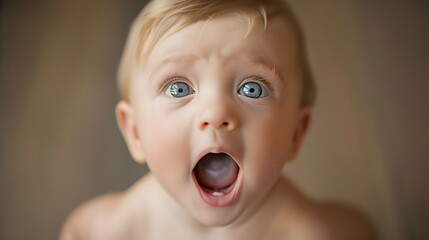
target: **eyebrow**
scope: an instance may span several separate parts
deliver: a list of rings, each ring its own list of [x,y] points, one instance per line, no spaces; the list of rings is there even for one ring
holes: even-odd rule
[[[151,76],[149,78],[151,79],[153,74],[154,74],[167,65],[176,63],[177,62],[183,63],[184,62],[192,62],[196,60],[197,58],[197,56],[190,54],[182,54],[178,53],[180,54],[171,54],[166,57],[163,58],[163,59],[156,63],[155,67],[154,67],[149,76]]]
[[[284,76],[279,70],[278,71],[279,67],[275,65],[272,61],[270,61],[263,57],[259,56],[247,56],[246,58],[250,60],[251,62],[256,64],[259,65],[260,68],[265,68],[278,78],[279,80],[284,81]]]
[[[195,61],[198,57],[194,55],[190,54],[182,54],[178,53],[180,54],[173,54],[169,55],[161,60],[157,65],[157,66],[161,66],[165,64],[169,64],[173,62],[182,62]]]

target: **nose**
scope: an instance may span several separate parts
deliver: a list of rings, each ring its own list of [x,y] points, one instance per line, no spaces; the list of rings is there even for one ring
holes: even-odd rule
[[[201,107],[201,109],[197,123],[199,129],[204,130],[210,128],[218,130],[232,131],[238,127],[238,115],[237,110],[232,102],[232,101],[217,99],[213,99],[210,101],[204,103]]]

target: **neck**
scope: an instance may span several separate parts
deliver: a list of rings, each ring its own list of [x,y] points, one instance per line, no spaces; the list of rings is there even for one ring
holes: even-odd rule
[[[267,194],[265,198],[261,199],[259,204],[254,206],[254,210],[246,212],[235,221],[227,226],[217,227],[205,226],[198,221],[179,204],[154,180],[154,184],[158,184],[156,193],[151,196],[158,196],[152,200],[158,207],[154,208],[152,212],[158,220],[164,226],[168,226],[168,231],[175,232],[175,231],[196,237],[191,239],[243,239],[239,236],[247,236],[248,232],[264,234],[269,232],[277,218],[280,213],[284,213],[281,209],[289,203],[287,202],[292,200],[282,195],[285,192],[293,192],[294,187],[285,179],[281,178],[276,182],[271,190]],[[262,235],[260,239],[265,238]]]

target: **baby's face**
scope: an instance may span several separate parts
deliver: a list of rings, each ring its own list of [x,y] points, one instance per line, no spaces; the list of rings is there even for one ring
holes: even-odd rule
[[[131,84],[130,101],[131,117],[135,123],[136,131],[135,135],[151,171],[168,193],[196,219],[205,225],[216,226],[226,225],[241,218],[248,217],[257,210],[280,175],[285,162],[293,158],[297,148],[296,143],[300,141],[299,131],[305,111],[299,107],[301,83],[297,55],[296,38],[286,20],[274,19],[269,23],[266,31],[258,23],[247,36],[248,23],[239,17],[224,17],[194,24],[160,40],[135,74]]]

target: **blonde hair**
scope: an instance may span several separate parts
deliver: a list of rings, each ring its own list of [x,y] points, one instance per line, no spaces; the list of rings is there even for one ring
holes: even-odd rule
[[[194,23],[214,18],[218,16],[230,13],[248,17],[249,28],[247,32],[250,32],[254,24],[254,18],[249,17],[252,15],[259,16],[266,29],[269,19],[277,15],[285,16],[291,23],[298,37],[303,75],[303,88],[301,100],[301,106],[313,106],[315,99],[315,84],[310,71],[306,57],[305,51],[303,34],[299,25],[286,3],[282,0],[151,0],[143,9],[133,22],[127,40],[119,67],[118,76],[118,83],[121,99],[128,100],[129,87],[133,72],[140,63],[149,53],[160,39],[176,32]]]

